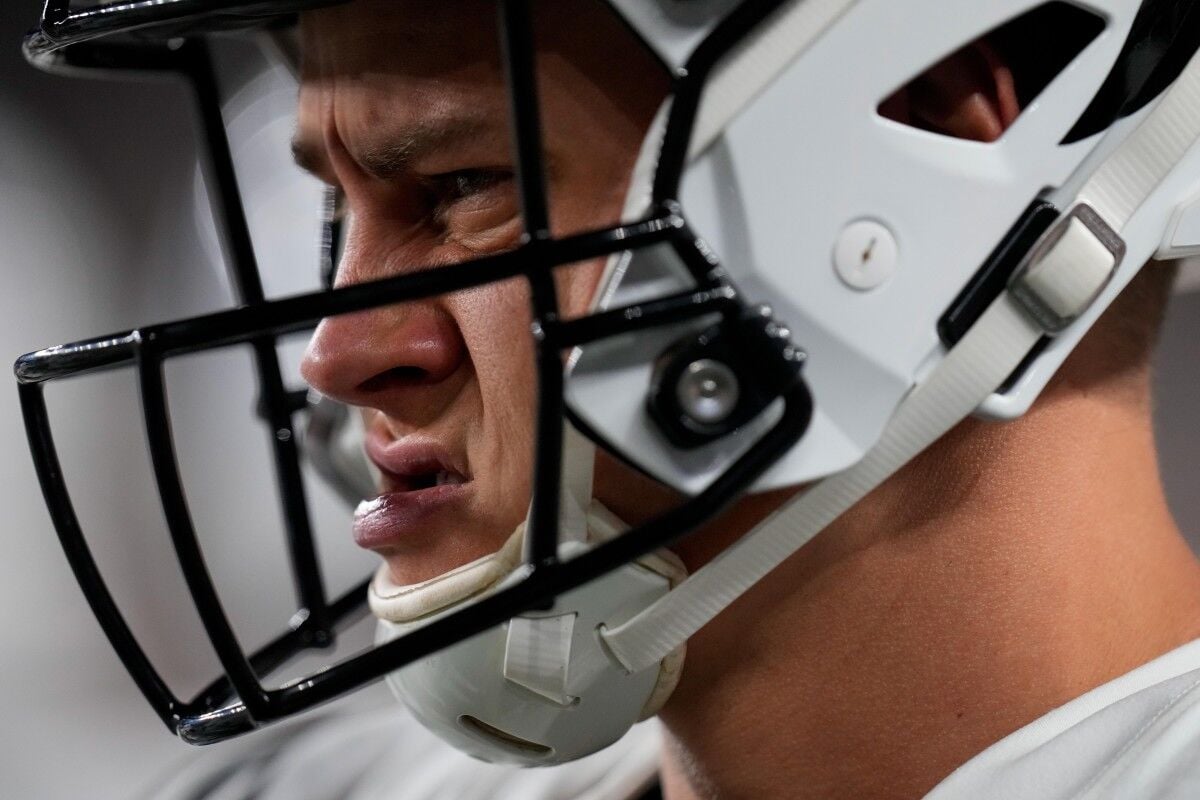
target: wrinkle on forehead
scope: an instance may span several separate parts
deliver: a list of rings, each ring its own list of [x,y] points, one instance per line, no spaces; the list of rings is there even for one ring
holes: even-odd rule
[[[299,139],[315,150],[322,141],[332,151],[348,150],[359,162],[373,162],[381,174],[394,174],[426,153],[444,152],[444,156],[421,164],[425,173],[438,167],[501,166],[511,156],[508,93],[499,49],[496,4],[493,0],[360,0],[351,4],[305,13],[302,17],[303,64]],[[600,171],[600,163],[623,163],[630,152],[636,152],[646,125],[667,92],[670,75],[602,0],[549,0],[536,8],[537,68],[547,166],[572,161],[582,170]]]
[[[494,145],[507,146],[506,91],[496,36],[495,3],[476,0],[437,2],[430,0],[363,0],[351,4],[307,13],[302,17],[301,34],[303,59],[300,104],[301,139],[314,142],[334,133],[369,171],[383,176],[400,173],[421,156],[474,139],[477,146]]]
[[[340,76],[353,77],[372,72],[395,73],[418,76],[434,76],[456,71],[468,63],[485,64],[499,70],[501,65],[498,40],[496,5],[492,0],[360,0],[352,3],[304,13],[301,19],[301,39],[303,47],[302,75],[310,80]]]

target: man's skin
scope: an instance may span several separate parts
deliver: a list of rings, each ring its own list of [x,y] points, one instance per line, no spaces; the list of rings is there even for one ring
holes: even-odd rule
[[[699,798],[917,798],[987,745],[1084,692],[1200,635],[1200,570],[1166,509],[1156,470],[1147,362],[1166,281],[1151,266],[1086,339],[1028,415],[1010,424],[964,423],[854,508],[692,639],[681,684],[661,715],[668,731],[663,773],[668,800]],[[346,285],[513,247],[520,234],[501,69],[489,2],[368,1],[306,14],[302,25],[305,60],[296,148],[299,162],[346,194],[351,231],[337,282]],[[321,392],[365,409],[373,441],[430,440],[446,451],[468,483],[464,501],[428,519],[420,534],[380,550],[398,583],[414,583],[497,549],[523,518],[528,501],[534,384],[525,285],[512,281],[441,298],[325,321],[314,336],[303,372]],[[658,66],[597,3],[569,0],[538,5],[539,72],[553,229],[557,235],[615,222],[642,135],[668,86]],[[1016,115],[1010,77],[995,53],[983,46],[965,52],[917,95],[892,98],[884,114],[965,138],[995,139]],[[749,497],[674,548],[693,571],[750,528],[789,493]],[[675,501],[670,493],[600,456],[596,496],[632,523]],[[561,302],[570,314],[585,311],[603,264],[592,263],[558,271]]]

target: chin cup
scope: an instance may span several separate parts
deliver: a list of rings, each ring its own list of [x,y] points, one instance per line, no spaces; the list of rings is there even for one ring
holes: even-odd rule
[[[598,751],[619,740],[634,724],[655,714],[676,688],[685,652],[682,646],[651,667],[631,674],[608,652],[599,635],[600,627],[620,625],[664,596],[687,576],[681,561],[662,550],[639,559],[558,597],[552,608],[524,614],[386,676],[393,693],[425,727],[461,751],[488,762],[543,766],[568,762]],[[371,583],[371,608],[379,619],[376,638],[381,643],[395,639],[476,598],[484,596],[522,578],[519,556],[524,528],[520,528],[500,551],[421,584],[406,587],[392,584],[385,564]],[[606,510],[594,503],[587,519],[591,541],[609,538],[624,527]],[[565,561],[589,549],[587,543],[565,542],[559,553]]]

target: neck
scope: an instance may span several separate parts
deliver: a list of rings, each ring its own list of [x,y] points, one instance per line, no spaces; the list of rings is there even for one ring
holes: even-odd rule
[[[663,715],[671,741],[663,774],[668,798],[920,797],[955,768],[990,744],[1067,701],[1199,635],[1200,571],[1169,515],[1158,478],[1147,400],[1119,394],[1052,389],[1024,419],[1004,426],[969,420],[898,473],[689,641],[688,669]],[[704,533],[679,548],[693,568],[725,544]],[[724,520],[729,531],[743,531],[763,515],[750,504]]]

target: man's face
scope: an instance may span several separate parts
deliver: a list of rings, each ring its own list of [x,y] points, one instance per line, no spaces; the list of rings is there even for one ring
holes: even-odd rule
[[[302,25],[304,61],[295,151],[300,164],[343,192],[347,232],[336,284],[342,286],[462,261],[517,246],[523,229],[510,144],[508,106],[492,1],[363,0],[349,5],[305,14]],[[305,378],[320,392],[365,410],[367,454],[383,472],[382,496],[359,509],[355,535],[359,544],[383,554],[397,583],[414,584],[496,550],[525,516],[530,495],[535,385],[527,283],[514,279],[453,294],[322,321],[302,365]],[[597,0],[561,0],[537,5],[538,75],[552,232],[557,236],[616,223],[644,130],[667,89],[661,69]],[[585,312],[603,266],[597,262],[557,270],[559,301],[567,315]]]

